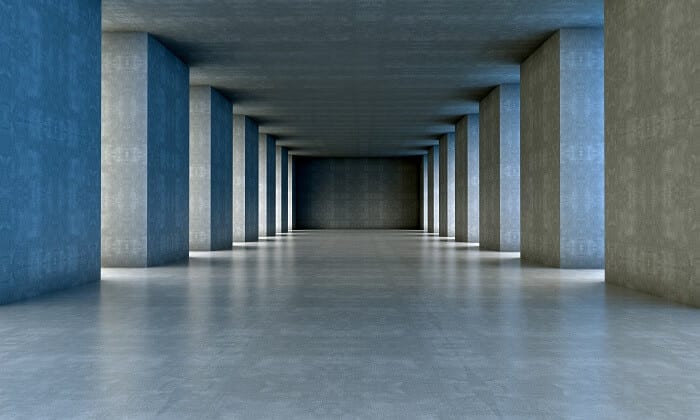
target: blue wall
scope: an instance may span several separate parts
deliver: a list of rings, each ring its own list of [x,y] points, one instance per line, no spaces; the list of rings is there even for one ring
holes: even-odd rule
[[[230,102],[216,90],[212,89],[211,104],[211,229],[211,243],[212,249],[230,249],[232,244],[232,168],[233,152],[232,137],[233,133],[232,106]]]
[[[44,1],[4,0],[0,15],[0,173],[0,304],[37,295],[41,293],[99,280],[100,276],[100,51],[101,21],[99,0]]]
[[[148,212],[147,218],[148,242],[148,265],[157,265],[188,258],[189,245],[189,71],[187,67],[154,38],[149,35],[148,40]]]

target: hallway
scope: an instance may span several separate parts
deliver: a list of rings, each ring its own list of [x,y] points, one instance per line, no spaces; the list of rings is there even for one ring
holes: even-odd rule
[[[236,247],[231,251],[191,252],[189,264],[142,269],[103,269],[101,282],[0,307],[0,418],[220,418],[466,418],[693,418],[700,409],[700,326],[698,311],[604,283],[601,270],[562,270],[525,266],[514,253],[480,252],[475,245],[458,244],[416,231],[299,231]]]

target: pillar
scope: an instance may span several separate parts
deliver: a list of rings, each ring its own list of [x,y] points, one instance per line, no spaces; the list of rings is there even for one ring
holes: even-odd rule
[[[520,247],[520,86],[515,84],[503,84],[492,90],[480,103],[479,124],[480,128],[479,163],[480,184],[479,197],[479,223],[480,247],[487,250],[506,251],[518,251]]]
[[[602,268],[604,263],[604,134],[603,29],[561,29],[531,55],[521,66],[521,259],[532,262],[561,268]]]
[[[428,204],[427,200],[428,196],[428,182],[427,178],[428,174],[428,154],[421,156],[421,163],[419,176],[420,182],[420,204],[419,213],[420,229],[426,231],[428,226]]]
[[[277,233],[288,233],[288,150],[286,147],[276,146],[276,153],[276,227]]]
[[[428,230],[429,233],[437,233],[439,230],[439,146],[433,146],[428,149],[428,189]]]
[[[700,306],[700,153],[700,80],[698,73],[700,34],[698,27],[700,4],[696,1],[617,0],[605,2],[605,238],[605,273],[607,282],[654,294],[683,303]]]
[[[8,0],[3,2],[0,14],[0,126],[0,278],[0,304],[27,298],[48,292],[100,280],[100,53],[101,19],[100,2],[61,1],[46,5],[24,0]]]
[[[459,242],[479,242],[479,114],[471,114],[461,118],[455,126],[455,240]]]
[[[287,187],[288,185],[287,194],[288,192],[287,204],[288,208],[287,209],[288,216],[287,231],[292,231],[294,224],[295,211],[295,207],[294,182],[295,182],[294,175],[294,160],[293,155],[288,153],[287,178]]]
[[[276,150],[275,139],[272,135],[260,133],[259,138],[259,165],[258,169],[259,179],[259,236],[275,236],[276,232],[276,207],[275,203],[276,199],[275,189],[276,179]]]
[[[153,37],[145,33],[102,33],[102,229],[102,266],[141,267],[159,265],[188,258],[189,236],[189,69]]]
[[[439,160],[439,201],[439,236],[444,237],[454,237],[455,232],[455,144],[454,133],[446,133],[441,136],[439,149],[440,153]]]
[[[259,140],[258,125],[253,119],[245,115],[235,114],[233,118],[233,196],[232,200],[233,210],[233,242],[249,242],[258,240],[258,187],[258,168],[259,156],[258,152]]]
[[[194,86],[190,88],[189,161],[190,174],[189,181],[189,250],[205,251],[230,249],[232,240],[232,103],[215,89],[209,86]]]

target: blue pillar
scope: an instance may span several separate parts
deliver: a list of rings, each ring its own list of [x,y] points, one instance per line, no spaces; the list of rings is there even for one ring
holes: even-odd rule
[[[521,165],[522,204],[521,217],[522,236],[521,257],[525,260],[550,266],[566,268],[602,268],[604,263],[604,145],[603,29],[563,29],[555,34],[528,58],[521,66]]]
[[[258,124],[251,118],[245,115],[234,115],[233,120],[233,242],[249,242],[258,240],[258,208],[259,202],[258,191],[259,187],[258,180],[258,163],[259,155],[258,151],[259,141]]]
[[[479,114],[471,114],[460,119],[456,125],[455,136],[455,240],[459,242],[479,242]]]
[[[231,249],[232,240],[232,104],[216,90],[208,86],[197,86],[190,89],[190,171],[189,243],[190,249],[204,251],[226,249]]]
[[[101,18],[100,1],[64,1],[52,3],[51,7],[26,0],[5,0],[0,14],[0,144],[0,303],[15,301],[51,291],[100,280],[100,56]]]
[[[479,221],[480,248],[488,250],[505,251],[518,251],[520,247],[520,87],[516,84],[503,84],[491,91],[480,103],[480,130],[479,163],[480,185],[479,198],[480,202]]]
[[[276,195],[275,191],[276,183],[276,148],[274,136],[260,133],[259,138],[259,166],[258,170],[259,176],[259,236],[275,236],[276,232]]]
[[[276,168],[276,229],[278,233],[288,233],[288,227],[288,150],[286,147],[276,146],[276,159],[277,163]]]
[[[145,33],[104,33],[102,48],[103,77],[102,84],[102,265],[107,266],[153,266],[188,258],[189,237],[189,69],[153,37]]]
[[[439,229],[439,150],[439,146],[433,146],[428,149],[428,203],[428,226],[427,231],[430,233],[437,233]]]
[[[421,157],[419,177],[420,181],[420,206],[419,211],[420,215],[419,218],[420,226],[419,224],[420,229],[426,231],[428,227],[428,201],[427,203],[428,195],[428,155],[426,154]]]
[[[440,137],[439,180],[440,185],[439,190],[439,236],[444,237],[454,237],[455,233],[455,140],[454,133],[446,133]]]

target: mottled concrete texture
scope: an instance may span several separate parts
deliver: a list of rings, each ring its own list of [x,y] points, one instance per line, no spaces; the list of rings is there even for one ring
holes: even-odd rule
[[[259,141],[258,124],[250,117],[238,114],[233,116],[233,242],[249,242],[258,240],[258,207],[259,203],[258,192],[258,171],[259,155],[258,151]]]
[[[102,41],[102,266],[147,266],[158,265],[187,258],[189,243],[189,77],[188,68],[153,37],[144,33],[104,33]]]
[[[287,180],[288,187],[287,192],[287,207],[288,221],[287,225],[288,231],[292,231],[295,225],[296,213],[295,178],[295,159],[292,154],[288,153]]]
[[[479,207],[479,223],[480,247],[487,250],[506,251],[518,251],[520,246],[520,87],[516,84],[503,84],[491,91],[480,103],[480,120],[479,172],[480,176]]]
[[[272,135],[260,133],[259,138],[259,163],[258,171],[259,177],[258,181],[259,187],[259,236],[275,236],[276,232],[276,208],[275,204],[276,198],[275,190],[276,178],[276,140]]]
[[[68,1],[45,4],[20,0],[7,0],[0,7],[0,173],[0,304],[27,298],[42,293],[100,280],[100,9],[100,1]]]
[[[420,186],[420,223],[421,221],[420,229],[427,230],[428,224],[428,205],[427,201],[428,193],[428,182],[427,178],[428,170],[428,158],[427,154],[421,157],[421,167],[419,176],[421,185]]]
[[[288,233],[288,194],[283,193],[288,191],[288,149],[285,147],[277,146],[276,150],[276,229],[277,233]]]
[[[439,181],[440,185],[439,190],[439,236],[444,237],[454,237],[455,233],[455,138],[454,133],[447,133],[442,135],[439,141],[440,145]]]
[[[521,65],[521,256],[524,260],[556,267],[569,268],[602,268],[604,263],[604,150],[603,33],[602,29],[564,29],[557,32]]]
[[[300,229],[418,229],[419,185],[420,159],[416,157],[395,158],[316,158],[297,157],[298,225]]]
[[[433,146],[428,148],[427,161],[428,159],[427,180],[428,184],[427,191],[427,207],[428,220],[427,231],[430,233],[438,233],[439,227],[439,146]]]
[[[190,159],[189,198],[190,202],[189,213],[189,250],[205,251],[231,248],[232,236],[232,104],[216,90],[208,86],[190,87]]]
[[[605,177],[606,281],[686,303],[700,306],[700,78],[697,73],[700,60],[700,2],[693,0],[664,1],[648,0],[618,0],[605,2]]]
[[[455,240],[459,242],[479,242],[479,118],[478,114],[471,114],[460,119],[455,126]]]

